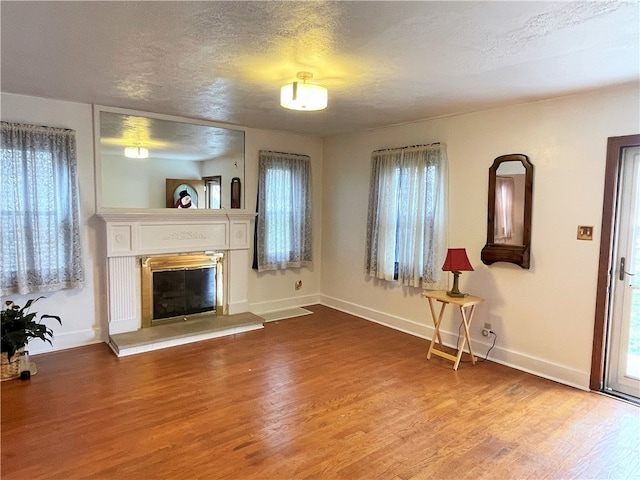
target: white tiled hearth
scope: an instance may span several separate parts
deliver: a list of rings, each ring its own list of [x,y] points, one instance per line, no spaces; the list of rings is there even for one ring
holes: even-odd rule
[[[141,330],[141,259],[148,256],[219,252],[224,252],[224,313],[231,315],[248,312],[247,285],[248,279],[251,227],[255,214],[238,210],[187,210],[161,209],[149,211],[109,211],[98,215],[105,221],[109,332],[110,336]]]

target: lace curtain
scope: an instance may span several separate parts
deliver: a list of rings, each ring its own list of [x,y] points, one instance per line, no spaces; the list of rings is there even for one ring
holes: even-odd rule
[[[0,147],[0,195],[3,200],[0,206],[0,281],[1,295],[51,291],[82,286],[84,280],[79,229],[79,206],[77,176],[75,132],[71,130],[1,122],[2,143]]]
[[[365,270],[369,276],[390,281],[396,280],[403,285],[428,289],[443,288],[446,284],[446,278],[441,269],[445,257],[447,245],[447,195],[446,191],[448,170],[446,150],[443,145],[435,144],[376,151],[372,153],[372,160],[367,228]]]
[[[512,239],[513,220],[514,179],[509,177],[496,176],[495,196],[495,214],[494,239],[495,243],[505,243]]]
[[[311,169],[310,156],[267,151],[259,151],[259,168],[257,210],[254,266],[259,272],[312,265]]]

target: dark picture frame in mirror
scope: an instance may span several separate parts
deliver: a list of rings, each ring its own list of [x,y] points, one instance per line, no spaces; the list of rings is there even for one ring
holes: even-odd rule
[[[237,209],[241,208],[241,181],[239,177],[234,177],[231,181],[231,209]]]

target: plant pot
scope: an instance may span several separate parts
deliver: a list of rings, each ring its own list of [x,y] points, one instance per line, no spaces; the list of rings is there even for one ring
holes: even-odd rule
[[[19,362],[20,354],[24,351],[24,347],[15,352],[10,361],[8,358],[7,352],[2,352],[0,356],[1,378],[2,381],[9,380],[16,378],[19,378]]]

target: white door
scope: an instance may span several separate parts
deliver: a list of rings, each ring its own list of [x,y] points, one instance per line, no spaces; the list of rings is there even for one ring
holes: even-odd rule
[[[607,348],[605,386],[606,390],[640,399],[640,147],[630,147],[623,150],[619,186],[619,193],[616,214],[616,234],[614,238],[615,243],[613,251],[615,268],[611,279],[612,301]]]

